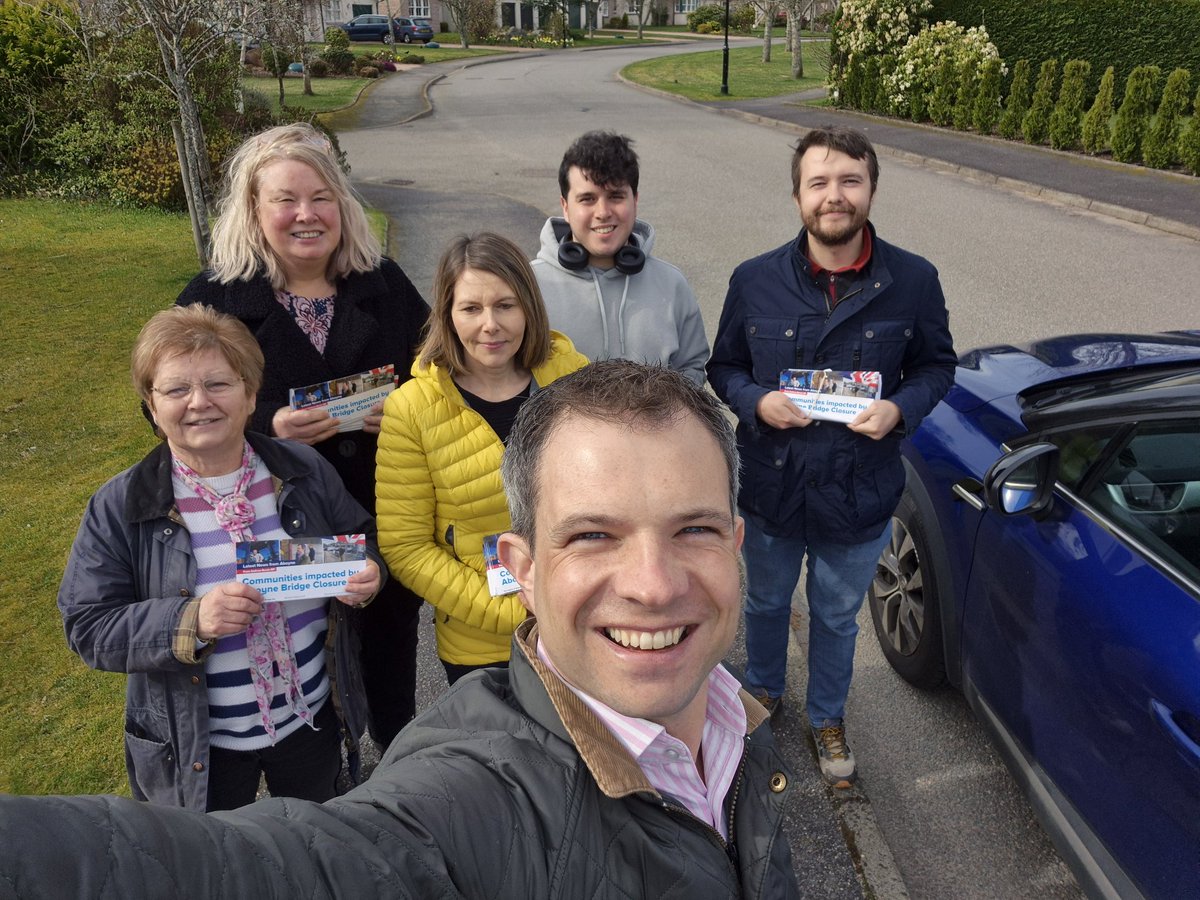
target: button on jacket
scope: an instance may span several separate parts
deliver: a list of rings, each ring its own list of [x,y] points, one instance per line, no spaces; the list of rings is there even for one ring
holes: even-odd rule
[[[805,232],[781,247],[739,265],[732,275],[707,371],[716,394],[729,405],[737,417],[743,470],[739,504],[769,534],[794,538],[813,534],[848,543],[862,543],[879,535],[899,500],[905,477],[898,445],[904,434],[911,433],[951,387],[956,363],[945,302],[936,269],[927,260],[878,239],[870,225],[874,248],[868,264],[858,276],[839,276],[840,302],[832,309],[805,253]],[[762,395],[779,389],[780,372],[787,368],[880,371],[883,397],[897,404],[903,416],[900,428],[878,441],[857,434],[836,422],[815,422],[805,428],[775,429],[758,420],[755,407]]]

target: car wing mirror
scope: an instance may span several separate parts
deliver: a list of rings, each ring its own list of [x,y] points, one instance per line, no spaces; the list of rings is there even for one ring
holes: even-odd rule
[[[1036,443],[1005,454],[990,467],[984,478],[984,494],[988,507],[1003,516],[1029,515],[1039,517],[1048,511],[1053,501],[1053,490],[1058,471],[1059,451],[1055,445],[1048,443]]]

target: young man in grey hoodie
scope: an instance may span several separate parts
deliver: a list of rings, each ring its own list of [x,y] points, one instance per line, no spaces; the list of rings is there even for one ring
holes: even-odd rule
[[[636,218],[639,174],[638,160],[628,137],[611,132],[591,131],[574,141],[562,158],[559,173],[563,217],[549,217],[541,232],[541,247],[532,265],[545,301],[551,327],[566,334],[590,361],[617,358],[663,364],[684,374],[698,385],[703,385],[709,348],[698,303],[683,274],[675,267],[651,255],[655,233],[649,224]]]

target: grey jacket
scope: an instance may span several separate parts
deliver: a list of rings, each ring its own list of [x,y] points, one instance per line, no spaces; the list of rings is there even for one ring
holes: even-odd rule
[[[193,595],[197,572],[190,537],[174,504],[169,450],[163,442],[141,461],[103,485],[89,501],[65,570],[58,598],[69,645],[92,668],[128,673],[126,694],[125,757],[132,793],[136,799],[200,810],[206,809],[208,773],[208,701],[202,658],[209,650],[196,651],[195,630],[198,601]],[[335,471],[316,451],[304,445],[249,433],[246,437],[274,478],[281,523],[288,533],[298,536],[367,533],[370,557],[387,573],[375,544],[375,522],[345,490]],[[350,620],[354,612],[340,602],[330,602],[326,652],[334,703],[341,719],[353,777],[357,778],[357,738],[365,732],[366,716],[356,632]]]
[[[799,895],[781,822],[790,779],[755,701],[744,694],[749,722],[742,765],[726,800],[731,842],[650,786],[634,761],[573,693],[538,661],[533,646],[535,624],[529,620],[516,632],[510,670],[492,669],[466,677],[401,733],[369,780],[355,791],[322,805],[290,800],[266,800],[235,812],[194,815],[113,798],[0,798],[0,888],[23,898],[164,896],[286,898],[517,898],[698,900],[792,898]],[[71,854],[54,852],[70,836]]]
[[[590,266],[578,271],[566,270],[558,261],[558,245],[570,235],[570,227],[564,218],[548,218],[540,234],[541,248],[532,263],[547,308],[551,328],[564,333],[591,362],[615,357],[662,364],[683,373],[698,385],[703,385],[709,348],[698,303],[684,276],[676,267],[652,256],[655,234],[650,224],[637,219],[629,241],[646,253],[645,267],[636,275],[624,275],[615,268],[605,270]]]

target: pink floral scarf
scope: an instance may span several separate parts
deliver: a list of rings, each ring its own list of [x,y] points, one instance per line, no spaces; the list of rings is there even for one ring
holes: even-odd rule
[[[251,665],[251,678],[264,728],[273,745],[276,732],[271,712],[274,689],[273,669],[277,667],[284,695],[292,711],[303,721],[312,727],[313,717],[304,699],[289,623],[279,603],[265,603],[261,614],[253,618],[246,632],[247,649]],[[232,542],[252,540],[255,511],[246,491],[255,474],[257,459],[247,442],[243,449],[242,469],[231,494],[219,497],[195,471],[177,459],[172,458],[173,471],[200,499],[212,509],[221,528],[227,532]]]

